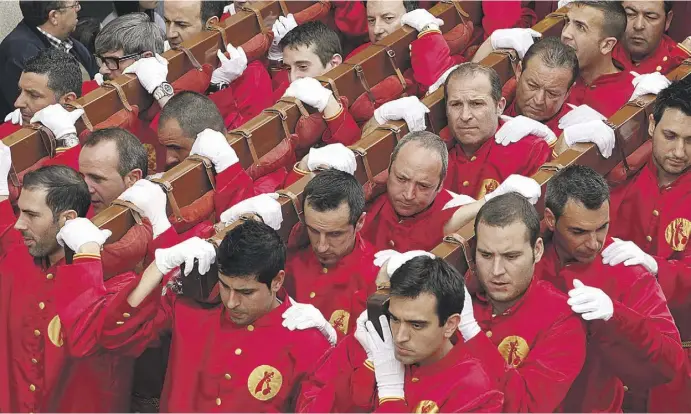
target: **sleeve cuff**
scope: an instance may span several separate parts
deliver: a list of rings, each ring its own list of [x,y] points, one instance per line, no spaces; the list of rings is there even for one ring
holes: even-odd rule
[[[442,35],[440,34],[442,34],[440,30],[436,28],[432,29],[428,29],[423,31],[418,34],[417,39],[419,39],[429,34],[434,34],[434,33]]]
[[[324,119],[327,123],[330,122],[334,121],[344,114],[344,107],[342,103],[340,102],[339,101],[339,105],[340,109],[339,110],[334,116],[330,117],[323,117]]]

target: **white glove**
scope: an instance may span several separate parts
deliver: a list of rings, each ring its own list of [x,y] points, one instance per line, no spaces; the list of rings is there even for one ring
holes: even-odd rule
[[[342,144],[337,143],[318,148],[311,148],[308,157],[307,162],[309,170],[313,171],[321,166],[325,165],[330,168],[334,168],[347,173],[353,175],[357,167],[356,159],[353,151]]]
[[[53,133],[57,139],[69,134],[76,134],[76,129],[74,125],[76,122],[84,113],[84,109],[76,109],[71,112],[68,111],[59,104],[52,104],[34,114],[30,121],[32,123],[41,123],[53,132]]]
[[[98,85],[98,86],[102,86],[104,82],[104,78],[102,74],[101,73],[97,73],[94,75],[94,79]]]
[[[313,78],[306,77],[293,81],[284,93],[283,97],[293,97],[312,107],[316,108],[319,112],[323,112],[333,94],[329,89],[324,87],[319,81]]]
[[[568,292],[569,298],[567,302],[575,313],[581,314],[583,319],[588,321],[592,320],[601,319],[605,321],[609,320],[613,315],[613,304],[611,299],[605,292],[598,288],[591,287],[584,285],[579,279],[573,279],[574,288]]]
[[[452,72],[460,66],[458,65],[454,65],[445,71],[430,87],[426,93],[426,95],[429,95],[433,93],[438,89],[445,83],[447,78],[450,74]]]
[[[464,286],[464,303],[460,323],[458,328],[466,342],[470,340],[482,331],[474,316],[472,298],[468,291],[466,286]]]
[[[22,111],[18,108],[17,108],[6,116],[4,120],[4,122],[9,122],[15,125],[20,125],[20,127],[23,123],[23,120],[21,112]]]
[[[534,135],[542,138],[550,145],[555,144],[558,138],[552,130],[543,123],[521,115],[514,117],[503,115],[500,118],[505,122],[495,135],[495,139],[496,143],[505,146],[519,141],[528,135]]]
[[[608,118],[585,104],[577,106],[568,103],[566,104],[573,109],[570,111],[559,120],[558,127],[563,130],[570,126],[577,125],[596,120],[604,121]]]
[[[292,305],[282,315],[283,320],[282,325],[291,331],[296,330],[304,330],[312,328],[317,328],[333,347],[337,341],[337,336],[336,331],[317,308],[310,304],[297,303],[290,296],[289,299]]]
[[[211,84],[220,84],[225,83],[229,84],[242,75],[246,68],[247,68],[248,60],[242,47],[235,48],[232,44],[228,43],[226,50],[228,51],[230,58],[226,58],[225,54],[219,50],[217,54],[219,60],[220,66],[213,71],[211,79]]]
[[[167,40],[165,40],[164,43],[164,52],[171,50],[171,46],[169,41]]]
[[[230,4],[225,6],[223,10],[224,15],[226,13],[232,16],[236,14],[235,6],[234,3],[232,3]]]
[[[124,70],[122,74],[135,74],[143,88],[146,89],[149,94],[152,94],[156,88],[167,80],[168,70],[168,61],[157,53],[155,56],[140,59],[135,62]]]
[[[372,345],[369,341],[369,336],[367,332],[366,325],[367,320],[368,322],[368,314],[366,308],[358,318],[356,322],[356,330],[354,335],[365,351],[367,355],[367,360],[372,361],[373,357],[372,349]]]
[[[171,225],[166,212],[167,200],[166,195],[159,185],[145,179],[140,179],[131,187],[125,190],[117,199],[129,202],[135,205],[143,217],[147,218],[152,223],[153,235],[154,239],[169,229]]]
[[[395,271],[405,263],[414,258],[420,256],[426,256],[431,258],[435,258],[435,256],[428,252],[420,250],[414,250],[403,253],[398,252],[394,250],[384,250],[374,254],[375,259],[373,263],[376,266],[381,267],[386,263],[387,265],[386,270],[389,277],[391,277]]]
[[[9,173],[11,169],[12,163],[11,151],[9,147],[0,141],[0,197],[5,196],[9,196],[9,188],[8,179]]]
[[[632,81],[632,83],[635,88],[633,93],[629,101],[634,100],[647,94],[652,94],[656,95],[661,91],[671,85],[671,81],[665,76],[658,72],[655,72],[641,75],[632,71],[630,73],[636,77]]]
[[[476,202],[477,200],[469,196],[461,194],[456,194],[448,190],[445,191],[452,195],[453,199],[448,202],[444,205],[442,210],[459,207]]]
[[[192,271],[194,264],[194,260],[198,259],[198,269],[200,274],[204,274],[209,271],[211,264],[215,263],[216,253],[212,244],[198,237],[193,237],[168,249],[157,249],[155,252],[155,265],[162,274],[166,274],[184,263],[185,267],[184,275],[187,276]]]
[[[406,13],[401,18],[401,23],[409,26],[420,32],[424,31],[426,29],[439,29],[445,22],[441,19],[437,18],[428,11],[424,9],[417,9]]]
[[[87,243],[94,242],[102,247],[105,242],[113,233],[109,230],[101,230],[87,218],[80,217],[66,221],[64,225],[57,234],[57,241],[62,247],[66,246],[77,253],[81,247]]]
[[[281,15],[274,23],[272,29],[274,36],[272,43],[269,49],[268,56],[268,60],[283,60],[282,48],[278,45],[288,32],[298,26],[293,14],[289,14],[285,17]]]
[[[224,134],[208,128],[198,134],[190,151],[190,155],[199,155],[210,159],[214,165],[217,174],[219,174],[239,161],[238,156],[228,142]]]
[[[559,0],[558,3],[558,8],[561,8],[565,6],[574,1],[575,0]]]
[[[615,144],[615,131],[602,121],[596,120],[568,127],[563,132],[564,138],[567,145],[571,146],[577,143],[592,143],[596,144],[601,153],[604,158],[609,158],[612,154]]]
[[[497,196],[513,192],[519,193],[528,199],[531,204],[536,204],[540,197],[541,193],[541,187],[534,179],[516,174],[512,174],[492,192],[485,195],[485,202],[489,201]]]
[[[276,193],[270,193],[266,194],[261,194],[242,201],[228,209],[220,215],[220,219],[226,226],[238,220],[242,214],[251,213],[259,215],[265,223],[275,230],[279,230],[283,220],[281,208],[281,204],[277,201],[280,196]]]
[[[529,28],[511,28],[509,29],[499,29],[494,31],[490,37],[491,44],[494,49],[514,49],[518,54],[520,59],[522,59],[527,51],[534,43],[533,37],[539,38],[543,35],[541,33]]]
[[[366,327],[369,343],[372,347],[372,362],[374,367],[378,390],[378,396],[380,400],[386,398],[404,398],[404,388],[405,368],[403,364],[395,358],[393,338],[387,318],[383,315],[379,318],[384,338],[383,341],[370,320],[366,322]]]
[[[374,117],[379,124],[384,124],[388,121],[403,120],[407,123],[410,132],[421,131],[425,130],[425,114],[431,111],[415,96],[410,96],[397,99],[386,103],[382,105],[374,111]]]
[[[658,271],[658,265],[656,260],[650,255],[644,252],[641,248],[631,241],[623,241],[617,238],[613,238],[614,242],[602,251],[602,259],[603,263],[613,266],[617,265],[623,262],[625,266],[642,265],[653,275],[657,275]]]

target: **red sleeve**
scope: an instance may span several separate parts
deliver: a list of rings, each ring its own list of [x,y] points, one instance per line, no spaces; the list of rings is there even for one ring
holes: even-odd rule
[[[483,0],[482,5],[483,13],[482,24],[485,34],[485,38],[489,37],[496,29],[504,29],[517,27],[521,27],[522,15],[521,1],[517,0],[495,1]]]
[[[645,273],[630,285],[626,287],[626,292],[620,300],[613,300],[614,310],[612,318],[607,321],[598,320],[591,323],[590,330],[598,339],[601,351],[616,374],[624,383],[645,389],[668,382],[674,378],[675,374],[682,366],[687,357],[681,345],[679,333],[667,306],[664,294],[652,275]]]
[[[529,177],[536,173],[540,167],[552,158],[552,147],[543,139],[538,137],[534,137],[535,141],[524,163],[522,163],[522,168],[515,173]]]
[[[14,226],[17,220],[15,216],[9,199],[0,202],[0,256],[5,255],[12,247],[17,245],[22,242],[22,237],[20,232],[14,229]]]
[[[340,143],[347,146],[353,144],[359,140],[361,136],[361,131],[344,103],[345,98],[341,98],[341,103],[342,109],[337,115],[331,118],[325,118],[327,129],[322,136],[322,141],[326,144]]]
[[[417,40],[416,38],[411,44],[410,58],[415,80],[425,92],[439,79],[444,72],[454,65],[454,61],[451,59],[449,46],[439,30],[435,30],[419,33]]]
[[[683,258],[676,260],[671,260],[661,257],[653,256],[658,265],[658,271],[657,278],[663,292],[671,308],[684,306],[688,303],[691,296],[691,255],[685,249]]]
[[[297,406],[301,393],[301,385],[306,379],[310,375],[316,371],[320,360],[324,355],[328,355],[331,348],[329,343],[318,331],[312,331],[315,335],[311,338],[304,341],[299,346],[292,348],[293,359],[296,363],[293,369],[294,373],[293,382],[293,391],[291,397],[287,403],[285,408],[286,412],[291,412],[297,410]]]
[[[226,210],[239,202],[256,195],[252,179],[249,176],[243,169],[239,162],[231,166],[221,173],[216,175],[216,188],[214,194],[214,204],[216,219],[220,221],[220,215]]]
[[[349,1],[333,1],[332,4],[334,9],[333,11],[335,24],[339,31],[348,36],[361,36],[368,33],[367,26],[367,17],[365,5],[362,1],[356,0],[351,0]]]
[[[586,338],[584,326],[574,313],[561,319],[539,336],[537,341],[532,345],[527,358],[516,368],[508,366],[496,347],[484,333],[480,333],[466,343],[470,352],[484,363],[491,378],[503,384],[504,400],[503,412],[554,412],[568,392],[573,382],[579,373],[585,360]]]

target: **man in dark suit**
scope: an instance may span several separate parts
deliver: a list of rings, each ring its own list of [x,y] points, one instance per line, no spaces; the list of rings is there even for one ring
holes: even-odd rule
[[[76,27],[77,21],[77,14],[80,8],[79,0],[45,1],[20,0],[20,7],[24,18],[6,38],[0,44],[0,111],[0,116],[4,117],[8,113],[12,111],[14,102],[19,94],[18,81],[23,69],[26,60],[36,55],[40,50],[48,48],[57,48],[69,53],[75,57],[81,66],[82,80],[86,81],[92,78],[98,71],[95,59],[81,43],[69,37]]]

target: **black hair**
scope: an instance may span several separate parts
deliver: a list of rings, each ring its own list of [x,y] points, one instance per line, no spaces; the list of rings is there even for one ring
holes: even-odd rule
[[[419,256],[408,261],[399,267],[393,274],[390,281],[391,290],[390,295],[413,299],[417,298],[421,293],[428,293],[436,297],[437,303],[437,314],[439,318],[439,326],[443,326],[452,314],[462,314],[465,295],[463,278],[457,270],[440,258],[431,258],[427,256]]]
[[[569,87],[574,84],[579,75],[579,66],[577,56],[574,49],[562,43],[560,39],[556,37],[547,37],[538,41],[531,46],[526,53],[522,61],[522,66],[523,70],[527,69],[528,63],[533,57],[538,56],[545,65],[551,68],[563,68],[570,69],[572,73],[572,77],[569,83]]]
[[[53,214],[54,221],[57,221],[59,215],[65,211],[74,210],[79,217],[85,217],[90,205],[90,195],[88,187],[81,175],[73,169],[66,166],[58,165],[51,165],[42,167],[32,172],[27,173],[23,180],[23,189],[28,190],[42,189],[46,191],[46,204]]]
[[[668,109],[673,108],[678,109],[686,114],[686,115],[691,116],[691,77],[687,77],[682,80],[674,82],[658,94],[654,103],[653,110],[653,117],[656,123],[659,123],[664,113]]]
[[[605,202],[609,201],[610,195],[608,185],[602,176],[590,167],[579,165],[571,165],[558,172],[548,181],[547,186],[545,200],[545,206],[551,210],[557,220],[562,215],[568,201],[572,200],[581,204],[590,210],[595,210],[600,208]]]
[[[349,213],[349,224],[355,225],[365,209],[365,196],[362,187],[353,175],[334,169],[327,169],[316,175],[306,186],[303,193],[303,211],[306,204],[318,212],[334,210],[338,208],[344,202],[348,203]]]
[[[410,12],[419,8],[419,1],[415,0],[402,0],[402,2],[406,12]],[[366,0],[364,1],[363,2],[366,9],[367,2]]]
[[[116,127],[111,127],[92,131],[82,146],[83,148],[90,147],[94,147],[103,142],[114,142],[118,153],[118,172],[122,178],[134,169],[141,169],[143,178],[148,175],[148,155],[145,148],[138,138],[128,131],[122,128]]]
[[[206,96],[196,92],[190,91],[182,91],[171,97],[162,110],[159,121],[159,127],[170,119],[176,119],[187,138],[195,140],[198,134],[207,129],[211,129],[225,134],[226,130],[224,120],[215,104]]]
[[[252,220],[248,220],[228,232],[220,244],[217,255],[218,268],[221,274],[231,277],[251,277],[271,289],[271,283],[278,273],[285,268],[286,254],[286,248],[278,233],[266,224]]]
[[[57,48],[48,48],[42,50],[36,55],[26,60],[23,72],[40,74],[48,77],[48,87],[55,95],[56,101],[69,92],[74,92],[78,98],[82,93],[82,76],[78,61],[73,56]]]
[[[65,2],[63,1],[53,1],[31,0],[19,0],[19,6],[26,24],[33,27],[41,26],[48,20],[50,12],[61,8]]]
[[[625,10],[620,1],[598,0],[578,0],[573,3],[576,7],[585,6],[592,7],[603,13],[602,27],[601,25],[602,34],[606,37],[613,37],[620,41],[623,39],[627,25],[627,18]]]
[[[214,16],[220,19],[223,13],[223,9],[228,2],[227,1],[205,0],[200,0],[200,16],[202,24],[205,25],[208,20]]]
[[[476,237],[478,237],[478,225],[482,223],[492,227],[505,227],[517,222],[521,222],[525,225],[527,236],[531,246],[533,249],[540,234],[540,220],[537,212],[532,204],[523,196],[517,193],[509,193],[495,197],[483,205],[476,216],[474,226]]]
[[[287,33],[281,41],[279,45],[281,49],[290,48],[296,49],[300,46],[304,46],[308,48],[313,47],[315,53],[319,58],[323,66],[326,66],[335,54],[342,55],[340,40],[336,32],[320,21],[311,21],[306,23],[299,25]]]

